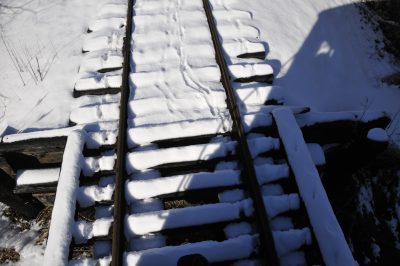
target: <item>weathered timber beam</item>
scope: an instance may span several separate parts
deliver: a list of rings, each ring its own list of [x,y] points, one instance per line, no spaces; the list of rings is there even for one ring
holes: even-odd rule
[[[12,192],[15,186],[15,180],[4,172],[5,171],[0,170],[0,178],[1,182],[0,189],[0,201],[10,207],[15,211],[25,217],[30,219],[35,218],[38,214],[45,206],[36,199],[30,195],[24,194],[26,195],[17,195]]]

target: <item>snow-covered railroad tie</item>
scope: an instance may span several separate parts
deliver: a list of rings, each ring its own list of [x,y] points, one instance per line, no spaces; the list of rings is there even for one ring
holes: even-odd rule
[[[272,85],[273,69],[265,61],[266,52],[257,28],[253,25],[251,13],[231,8],[232,0],[136,0],[108,5],[100,12],[99,19],[89,26],[89,36],[83,48],[88,53],[81,65],[75,91],[77,96],[121,92],[121,99],[111,97],[104,100],[92,101],[70,113],[70,122],[83,129],[71,134],[67,142],[45,258],[45,265],[190,265],[195,259],[227,265],[316,265],[353,265],[354,261],[320,181],[317,168],[325,163],[324,152],[319,144],[306,144],[299,125],[306,127],[327,118],[310,113],[308,108],[280,106],[285,103],[277,87]],[[358,112],[331,119],[354,121],[360,118]],[[86,132],[85,127],[97,123],[111,125],[99,127],[97,131]],[[363,114],[361,119],[378,120],[384,116]],[[317,212],[324,212],[324,218],[319,218]]]

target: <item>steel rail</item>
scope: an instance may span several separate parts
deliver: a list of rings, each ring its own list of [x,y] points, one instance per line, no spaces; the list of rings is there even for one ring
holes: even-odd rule
[[[123,52],[124,58],[122,79],[121,94],[120,109],[117,145],[117,152],[116,173],[115,182],[114,201],[113,220],[112,243],[112,258],[111,265],[115,266],[119,266],[123,264],[123,254],[125,243],[126,242],[123,233],[124,221],[123,217],[125,208],[124,189],[124,182],[126,174],[125,167],[125,156],[127,149],[126,143],[127,121],[127,108],[130,91],[129,86],[130,60],[131,49],[133,10],[134,0],[128,0],[128,6],[126,28],[126,34],[124,39]]]
[[[255,212],[255,219],[257,223],[261,247],[260,252],[263,255],[266,265],[276,266],[280,264],[277,254],[271,228],[270,228],[268,215],[266,211],[263,198],[257,178],[249,148],[243,126],[239,110],[236,101],[236,99],[222,48],[219,38],[215,22],[213,17],[209,0],[203,0],[203,4],[209,26],[211,33],[216,55],[216,59],[221,71],[221,81],[226,92],[227,96],[227,103],[233,122],[233,128],[232,132],[238,142],[239,154],[241,157],[241,161],[243,164],[243,171],[242,176],[247,185],[254,204]]]

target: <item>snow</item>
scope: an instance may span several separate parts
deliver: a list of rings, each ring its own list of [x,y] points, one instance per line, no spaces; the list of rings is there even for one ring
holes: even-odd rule
[[[111,261],[111,256],[107,256],[102,258],[96,259],[86,258],[82,259],[78,259],[69,261],[68,266],[105,266],[110,265]]]
[[[333,211],[326,193],[320,179],[320,177],[305,143],[302,134],[293,114],[290,109],[282,107],[273,111],[273,115],[287,155],[299,189],[299,192],[304,203],[324,260],[327,265],[357,265],[353,257],[339,224]]]
[[[256,137],[258,138],[253,138],[247,140],[250,152],[250,155],[254,158],[260,154],[268,151],[275,150],[279,150],[280,144],[280,143],[279,139],[274,138],[270,137]]]
[[[43,169],[32,169],[18,170],[16,174],[16,182],[17,186],[26,185],[41,184],[57,182],[59,177],[60,172],[60,168],[47,168]]]
[[[312,236],[310,231],[307,227],[302,229],[295,229],[284,231],[277,231],[273,232],[273,236],[277,253],[279,257],[289,253],[297,250],[304,245],[310,245],[312,241]]]
[[[78,188],[77,195],[77,201],[79,205],[80,206],[84,208],[87,207],[94,205],[95,202],[106,201],[111,201],[114,191],[114,187],[113,183],[103,187],[97,185],[87,186],[82,186]]]
[[[113,208],[113,206],[104,206],[100,205],[95,207],[95,217],[96,219],[110,217],[112,216]]]
[[[300,127],[311,126],[320,123],[330,122],[337,121],[356,121],[367,122],[379,119],[380,118],[388,116],[385,112],[381,111],[370,111],[366,112],[362,111],[342,111],[338,112],[309,112],[304,114],[300,114],[295,117]]]
[[[97,15],[100,18],[104,18],[115,17],[113,18],[122,17],[126,17],[127,13],[127,7],[126,3],[122,2],[120,3],[116,2],[118,3],[111,3],[103,5],[99,11]]]
[[[231,75],[233,79],[246,78],[254,76],[261,76],[274,74],[273,73],[272,67],[268,64],[264,63],[250,64],[246,63],[248,64],[237,64],[229,65],[228,68]]]
[[[184,162],[200,160],[211,160],[209,159],[224,157],[229,154],[234,152],[237,143],[233,141],[228,142],[212,143],[170,148],[153,150],[137,151],[129,153],[126,158],[127,172],[131,173],[136,170],[144,170],[159,165],[177,162]]]
[[[132,147],[143,144],[150,143],[155,141],[196,136],[202,135],[221,134],[230,131],[232,125],[231,122],[221,118],[207,118],[205,119],[201,119],[194,121],[183,121],[161,124],[156,124],[145,126],[141,126],[129,128],[127,136],[128,138],[128,147]]]
[[[132,199],[143,199],[171,193],[181,192],[196,189],[200,189],[216,187],[231,186],[241,184],[240,175],[240,171],[230,170],[222,170],[210,173],[208,172],[192,173],[183,175],[179,175],[146,180],[130,181],[127,185],[125,194],[129,202]]]
[[[245,235],[253,233],[254,230],[253,229],[250,223],[245,222],[242,222],[238,223],[234,223],[227,225],[224,229],[224,233],[227,239],[232,238],[233,238],[237,237],[241,235]]]
[[[225,52],[228,56],[232,57],[236,57],[243,54],[250,53],[265,52],[265,49],[263,44],[262,43],[252,42],[244,39],[236,42],[223,42],[222,45]],[[220,12],[221,11],[216,11],[212,13],[214,16],[218,16]]]
[[[69,135],[63,157],[63,163],[61,169],[54,206],[52,213],[51,221],[43,265],[66,265],[68,260],[69,248],[72,236],[72,230],[71,226],[74,221],[76,202],[76,192],[78,187],[81,168],[82,151],[83,149],[85,137],[83,131],[74,131]]]
[[[82,162],[82,171],[85,176],[91,176],[95,173],[102,171],[112,171],[114,168],[115,163],[116,159],[116,154],[112,154],[114,155],[102,156],[98,158],[92,157],[86,157]]]
[[[374,208],[373,204],[374,204],[373,198],[373,194],[372,187],[369,185],[362,185],[359,189],[358,199],[359,203],[359,212],[365,214],[371,214],[374,212]]]
[[[314,163],[317,166],[322,166],[326,164],[325,156],[324,152],[322,148],[319,144],[313,143],[307,143],[307,147]]]
[[[79,124],[83,124],[97,122],[110,121],[119,119],[119,103],[113,103],[109,104],[100,104],[92,106],[87,106],[78,108],[71,111],[70,118],[71,122]]]
[[[9,143],[27,140],[32,139],[49,138],[58,137],[66,137],[75,130],[84,130],[89,133],[89,139],[91,133],[102,131],[115,131],[119,124],[115,121],[107,121],[109,122],[91,123],[83,125],[78,125],[73,127],[69,127],[57,129],[53,129],[33,132],[26,133],[12,134],[4,136],[1,140],[5,143]]]
[[[277,216],[277,215],[281,214],[290,210],[296,210],[300,208],[300,199],[298,194],[292,193],[294,194],[289,194],[274,196],[263,196],[265,208],[269,218],[271,219]]]
[[[138,237],[140,238],[135,238],[130,241],[130,250],[133,251],[139,251],[149,249],[160,248],[166,245],[166,237],[160,234],[150,234],[148,235]]]
[[[387,133],[384,129],[378,128],[374,128],[370,130],[369,129],[367,136],[368,139],[373,141],[380,142],[388,142],[389,140],[388,134]]]
[[[150,212],[160,211],[164,209],[164,205],[162,200],[157,198],[149,198],[147,199],[134,201],[130,202],[130,213],[135,214],[145,213]]]
[[[30,224],[30,229],[26,230],[22,230],[3,214],[3,212],[7,207],[0,202],[0,248],[14,248],[20,255],[20,260],[13,265],[25,266],[36,265],[41,265],[43,261],[43,257],[45,245],[35,243],[38,239],[40,232],[39,230],[41,229],[36,223],[32,222]],[[5,265],[11,265],[10,263]]]
[[[160,263],[164,265],[176,265],[180,257],[191,254],[201,254],[207,259],[209,263],[231,260],[236,260],[249,257],[256,246],[256,237],[248,235],[245,235],[230,239],[221,242],[213,241],[206,241],[195,243],[190,243],[178,246],[173,246],[146,250],[141,252],[130,252],[125,255],[125,265],[133,265],[137,266],[144,265],[159,265]]]
[[[260,114],[256,114],[254,115],[246,115],[242,116],[243,124],[243,125],[245,132],[249,132],[251,129],[255,128],[272,126],[272,118],[270,115]]]
[[[306,265],[306,258],[304,252],[300,252],[302,251],[298,252],[293,252],[285,255],[280,258],[280,261],[281,265],[289,266]]]
[[[101,146],[106,146],[115,145],[117,141],[117,135],[118,135],[117,131],[99,131],[97,132],[92,132],[87,134],[86,145],[87,148],[92,149],[96,149],[100,147]]]
[[[108,235],[113,221],[112,217],[106,217],[108,218],[103,218],[97,219],[93,222],[81,221],[76,221],[72,227],[72,235],[75,243],[80,244],[87,243],[87,241],[95,237],[103,237]]]
[[[371,56],[371,32],[360,30],[360,17],[350,0],[318,1],[296,5],[289,0],[275,1],[257,1],[213,0],[212,4],[225,51],[232,57],[245,52],[269,51],[267,64],[261,64],[256,60],[250,60],[251,65],[243,65],[244,60],[230,60],[230,70],[235,77],[272,73],[277,74],[276,86],[234,85],[238,97],[246,106],[239,107],[244,114],[244,122],[247,131],[254,127],[270,125],[270,118],[264,113],[267,107],[257,107],[269,99],[285,99],[285,103],[295,106],[309,106],[318,111],[330,111],[364,109],[383,109],[392,114],[398,109],[399,91],[379,82],[379,78],[397,69],[385,59],[379,60]],[[137,73],[131,75],[130,125],[143,126],[143,131],[131,131],[131,145],[141,145],[164,138],[194,136],[196,131],[202,134],[226,132],[230,127],[218,123],[227,117],[225,98],[219,97],[223,91],[219,82],[220,74],[215,62],[208,28],[205,22],[201,1],[164,1],[138,1],[135,6],[135,32],[133,36],[133,58],[131,65]],[[13,4],[25,4],[34,10],[33,14],[24,9],[4,27],[7,38],[22,38],[35,45],[35,37],[43,42],[52,39],[58,53],[46,79],[42,82],[20,86],[17,74],[6,59],[0,65],[0,84],[4,84],[5,99],[3,103],[6,114],[3,125],[9,125],[5,133],[60,127],[67,124],[70,111],[75,109],[70,119],[82,123],[100,120],[111,120],[117,116],[115,100],[113,109],[93,105],[82,107],[82,102],[71,98],[74,78],[81,60],[80,76],[76,84],[76,90],[103,88],[110,86],[120,87],[121,82],[121,70],[110,74],[87,73],[105,67],[120,67],[120,55],[109,50],[121,49],[124,30],[119,28],[124,24],[125,6],[110,5],[100,9],[102,1],[62,1],[16,0]],[[156,175],[139,172],[160,164],[179,161],[186,157],[190,160],[208,159],[234,152],[235,145],[232,141],[170,149],[155,150],[156,146],[131,152],[127,157],[128,172],[135,172],[135,176]],[[228,250],[233,245],[245,245],[239,252],[252,253],[254,246],[254,237],[249,236],[236,242],[210,242],[212,249],[200,243],[127,254],[128,265],[136,260],[157,264],[166,252],[174,265],[179,256],[199,247],[216,261],[222,256],[242,256]],[[323,121],[331,121],[341,118],[354,121],[366,121],[383,116],[382,112],[364,114],[351,112],[341,117],[337,114],[319,115],[299,115],[300,125],[310,125]],[[311,169],[308,178],[317,176],[312,160],[317,164],[323,162],[323,153],[314,145],[308,151],[303,143],[295,141],[300,151],[308,155],[303,159]],[[285,199],[276,206],[298,206],[294,195],[279,195],[279,187],[264,186],[265,200]],[[115,144],[116,136],[115,131],[93,133],[86,137],[88,147],[97,147],[102,144]],[[85,173],[113,169],[115,160],[108,159],[86,158]],[[279,149],[278,142],[264,139],[248,139],[253,157],[271,148]],[[161,178],[146,181],[161,184],[154,193],[165,193],[191,187],[178,187],[179,183],[191,179],[186,177],[175,177],[172,188],[162,186]],[[111,186],[106,191],[94,186],[82,202],[88,204],[103,197],[110,198]],[[260,184],[264,184],[287,176],[287,169],[282,166],[276,175],[269,176],[270,170],[264,169]],[[140,212],[150,211],[161,202],[133,201],[131,208]],[[281,258],[286,263],[298,264],[304,262],[304,254],[280,250],[287,255]],[[304,230],[290,235],[295,246],[308,243],[308,233]],[[220,194],[221,201],[235,201],[244,199],[243,191]],[[35,135],[58,134],[65,136],[77,127]],[[337,233],[336,224],[328,221],[325,226]],[[8,59],[4,47],[0,43],[0,57]],[[373,139],[382,139],[382,134],[375,132],[369,136]],[[0,24],[12,17],[7,13],[0,18]],[[95,260],[82,260],[75,263],[97,264]],[[213,123],[199,123],[189,129],[186,125],[207,120]],[[96,32],[83,36],[90,21],[89,27]],[[99,210],[99,215],[106,214],[111,210]],[[28,137],[24,135],[20,137],[10,136],[9,140]],[[80,49],[92,51],[83,56]],[[154,251],[159,257],[148,258]],[[90,15],[98,13],[98,21]],[[314,182],[310,182],[308,191],[313,188]],[[194,106],[201,106],[194,111],[189,110]],[[314,196],[319,197],[320,190],[316,190]],[[144,133],[152,127],[152,134]],[[142,192],[141,198],[149,196]],[[96,7],[96,12],[87,7]],[[101,59],[92,57],[101,54]],[[260,110],[264,115],[256,114]]]
[[[64,127],[68,125],[68,118],[70,110],[80,102],[73,99],[72,92],[78,69],[83,56],[81,50],[89,22],[95,19],[97,12],[103,4],[111,1],[107,0],[70,1],[56,0],[2,0],[0,23],[0,30],[2,38],[0,45],[0,88],[2,94],[0,98],[0,118],[2,123],[8,126],[6,133],[29,132],[47,129]],[[12,46],[14,48],[22,69],[15,68],[12,62],[12,58],[6,50]],[[32,65],[37,81],[28,72],[28,61]],[[43,80],[39,76],[36,63],[36,56],[39,62]],[[20,79],[20,74],[24,81]]]
[[[88,27],[89,31],[93,31],[93,32],[102,30],[106,28],[108,29],[110,28],[116,30],[121,28],[125,26],[126,22],[126,18],[122,17],[114,17],[112,18],[98,19],[88,25],[90,26]]]
[[[224,203],[234,203],[244,199],[245,198],[245,194],[243,190],[239,189],[235,189],[231,190],[226,190],[218,194],[218,196],[219,202]]]
[[[129,215],[126,220],[125,235],[129,238],[136,236],[160,231],[164,229],[170,229],[198,225],[214,223],[239,219],[241,213],[246,207],[246,200],[233,203],[222,203],[208,204],[180,209],[176,209],[162,210],[153,212]]]
[[[125,35],[125,29],[117,29],[105,28],[105,29],[86,35],[83,42],[82,49],[84,51],[92,52],[96,51],[107,50],[121,50],[123,46],[123,39]]]
[[[274,99],[277,100],[283,97],[277,92],[276,86],[267,86],[263,84],[259,83],[243,83],[246,84],[241,86],[237,85],[235,87],[236,82],[234,84],[235,92],[238,102],[242,105],[246,105],[246,107],[241,109],[252,109],[257,108],[259,112],[261,112],[267,115],[272,108],[266,106],[262,106],[256,107],[254,106],[263,105],[266,101]],[[245,112],[241,111],[244,113],[249,113]]]
[[[105,257],[111,255],[111,241],[95,241],[93,245],[93,253],[95,258],[100,258]]]
[[[286,105],[309,106],[315,111],[328,112],[355,110],[383,110],[393,116],[399,109],[400,90],[396,87],[382,83],[380,79],[399,70],[399,65],[393,64],[386,54],[383,59],[378,57],[375,47],[375,39],[381,36],[373,31],[371,25],[366,25],[361,21],[362,17],[354,3],[359,1],[351,0],[315,1],[304,3],[298,3],[291,0],[274,1],[270,0],[245,1],[233,0],[211,0],[214,10],[224,10],[230,12],[238,10],[251,12],[252,18],[251,24],[256,26],[259,30],[257,36],[267,48],[268,54],[266,62],[270,63],[276,76],[273,84],[279,87],[279,92],[284,95]],[[394,132],[399,132],[400,128],[390,128]]]
[[[282,186],[278,184],[271,184],[267,185],[263,185],[261,188],[261,191],[264,196],[278,196],[284,194],[284,191]]]
[[[289,168],[287,164],[275,164],[277,165],[271,164],[262,164],[264,165],[256,166],[255,169],[256,173],[259,184],[262,185],[271,182],[276,181],[283,178],[288,178],[289,176]]]
[[[270,221],[270,226],[271,230],[276,231],[285,231],[290,229],[294,229],[294,225],[292,219],[288,217],[283,216],[280,216],[276,217],[271,220]]]
[[[122,72],[118,70],[118,71],[109,72],[105,73],[98,73],[98,72],[87,74],[87,76],[84,76],[78,80],[77,81],[75,85],[75,90],[78,91],[94,90],[101,89],[113,88],[117,88],[121,87],[122,83],[122,75],[121,77]]]

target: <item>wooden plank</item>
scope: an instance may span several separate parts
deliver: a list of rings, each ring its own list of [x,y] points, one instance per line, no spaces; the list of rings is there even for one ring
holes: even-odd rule
[[[5,171],[0,170],[0,178],[1,182],[0,189],[0,201],[13,209],[13,210],[27,218],[32,219],[30,218],[35,218],[44,207],[44,205],[30,195],[17,195],[13,193],[13,191],[15,184],[15,180],[4,172]]]
[[[317,170],[304,140],[302,133],[292,112],[290,109],[282,107],[273,111],[273,117],[276,123],[278,130],[280,136],[287,155],[288,162],[296,180],[300,195],[304,203],[314,232],[320,248],[324,261],[326,265],[358,265],[353,257],[340,226],[333,211]]]

